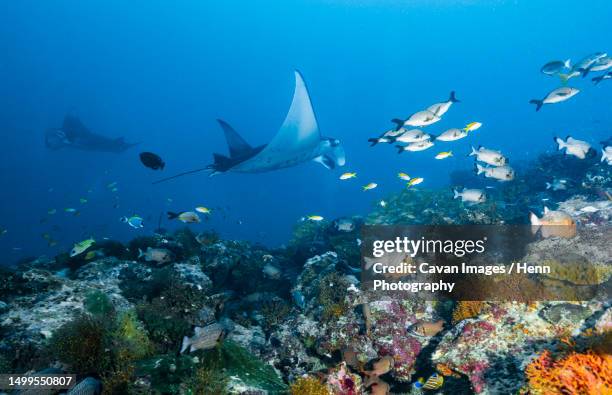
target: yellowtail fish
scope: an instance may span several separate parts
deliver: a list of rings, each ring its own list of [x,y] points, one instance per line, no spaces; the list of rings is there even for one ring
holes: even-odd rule
[[[49,209],[47,213],[50,215],[53,215],[57,213],[57,210],[55,209]]]
[[[403,180],[405,181],[409,181],[411,178],[408,174],[401,172],[399,174],[398,172],[398,177]]]
[[[482,123],[478,122],[470,122],[464,129],[463,127],[463,131],[467,132],[471,132],[476,130],[480,128],[482,125]]]
[[[371,182],[371,183],[368,184],[362,187],[364,191],[370,190],[375,188],[379,185],[376,183]]]
[[[443,159],[453,156],[452,151],[448,151],[446,152],[441,152],[436,155],[435,158],[436,159],[440,160]]]
[[[347,173],[343,173],[339,178],[341,180],[345,180],[349,179],[354,178],[358,175],[357,174],[356,172],[345,172]]]
[[[74,208],[65,208],[64,211],[68,213],[75,213],[78,211]]]
[[[96,257],[96,252],[94,251],[89,251],[85,256],[85,260],[91,260]]]
[[[205,214],[210,214],[211,212],[212,211],[208,208],[203,206],[196,207],[195,211]]]
[[[91,247],[95,242],[94,238],[90,238],[75,244],[73,248],[70,253],[70,257],[73,257],[81,254]]]
[[[115,193],[118,192],[118,188],[114,187],[116,188],[112,188],[111,191],[111,192]]]
[[[8,230],[3,228],[0,228],[0,236],[2,236],[8,233]]]
[[[85,204],[89,201],[88,200],[84,198],[80,198],[79,200],[81,204]]]
[[[319,215],[310,215],[305,218],[310,221],[314,221],[316,222],[321,221],[325,218]]]
[[[432,390],[440,388],[443,384],[444,380],[443,376],[436,373],[433,373],[427,380],[423,385],[423,389]]]
[[[116,187],[118,183],[116,182],[112,182],[108,184],[107,187],[108,189],[112,189]]]
[[[423,182],[424,180],[424,178],[418,177],[410,180],[407,185],[408,187],[417,185]]]

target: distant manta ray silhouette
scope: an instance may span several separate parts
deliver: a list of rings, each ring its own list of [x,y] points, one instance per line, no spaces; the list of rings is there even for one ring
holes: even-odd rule
[[[188,171],[153,182],[156,184],[187,175],[207,170],[211,171],[210,176],[228,172],[251,173],[261,173],[294,166],[311,160],[319,163],[329,169],[344,165],[346,160],[343,148],[339,140],[321,136],[306,85],[300,72],[295,70],[295,88],[292,103],[282,125],[273,139],[267,144],[253,148],[226,122],[220,119],[218,121],[224,133],[229,149],[229,156],[213,153],[214,162],[205,167]]]
[[[45,144],[48,149],[57,150],[64,148],[71,148],[88,151],[109,152],[120,153],[138,144],[126,143],[123,137],[113,139],[92,132],[81,122],[79,118],[73,115],[66,115],[63,122],[62,128],[56,129],[48,129],[45,133]]]

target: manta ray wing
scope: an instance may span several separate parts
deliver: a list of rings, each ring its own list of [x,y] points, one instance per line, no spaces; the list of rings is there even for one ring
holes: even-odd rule
[[[217,118],[217,120],[223,130],[228,146],[230,154],[230,157],[235,158],[244,156],[254,149],[225,121]]]
[[[289,166],[311,159],[310,155],[316,150],[321,140],[320,133],[312,105],[304,79],[299,72],[295,70],[295,89],[291,106],[283,123],[276,135],[262,151],[252,158],[236,166],[232,171],[245,172],[255,172],[266,171]]]

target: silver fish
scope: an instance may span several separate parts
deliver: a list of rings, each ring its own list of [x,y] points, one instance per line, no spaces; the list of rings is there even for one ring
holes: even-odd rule
[[[195,327],[194,331],[194,335],[190,338],[186,336],[183,339],[180,353],[184,352],[189,348],[190,353],[197,350],[205,350],[214,348],[225,336],[225,331],[224,327],[217,323],[214,323],[204,327]]]
[[[513,180],[515,176],[515,172],[512,168],[508,166],[490,167],[486,167],[479,165],[481,164],[476,164],[477,174],[479,175],[484,173],[485,177],[489,178],[493,178],[499,181],[509,181]]]
[[[555,60],[557,61],[552,61],[547,63],[543,66],[542,67],[540,71],[545,74],[549,75],[553,75],[557,74],[562,70],[565,68],[570,69],[571,67],[570,63],[570,59],[568,59],[564,61]]]
[[[558,146],[558,150],[566,149],[566,154],[575,156],[580,159],[585,159],[586,155],[591,148],[590,144],[584,141],[575,139],[571,137],[567,137],[566,141],[563,141],[561,138],[555,137],[555,141],[557,142]]]
[[[542,99],[533,99],[529,102],[536,105],[536,111],[539,111],[544,104],[550,104],[559,103],[567,100],[574,96],[580,92],[580,90],[576,88],[566,87],[562,87],[554,90],[549,93]]]
[[[442,117],[450,108],[453,103],[461,102],[455,97],[455,91],[451,91],[449,98],[447,101],[434,104],[426,109],[433,114],[438,117]]]
[[[480,189],[470,189],[464,188],[463,191],[459,192],[457,190],[453,190],[454,194],[454,199],[461,198],[462,202],[467,202],[473,204],[482,203],[486,201],[486,195],[484,191]]]

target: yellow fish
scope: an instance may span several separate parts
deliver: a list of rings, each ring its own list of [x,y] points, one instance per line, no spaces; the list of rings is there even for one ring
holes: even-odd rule
[[[69,213],[73,213],[77,212],[77,210],[73,208],[65,208],[64,211]]]
[[[364,191],[370,190],[375,188],[379,185],[376,183],[372,182],[362,187]]]
[[[85,240],[75,244],[73,248],[70,253],[70,257],[73,257],[79,255],[91,247],[95,242],[96,241],[92,238]]]
[[[347,173],[343,173],[339,178],[341,180],[345,180],[349,179],[354,178],[358,175],[357,174],[356,172],[345,172]]]
[[[478,129],[482,126],[482,123],[478,122],[470,122],[464,129],[463,127],[463,131],[468,132],[474,131]]]
[[[305,218],[310,221],[317,221],[315,222],[321,221],[325,218],[319,215],[310,215]]]
[[[211,212],[211,210],[209,208],[201,206],[195,208],[196,211],[204,214],[210,214]]]
[[[444,380],[443,376],[436,373],[433,373],[427,380],[423,386],[423,389],[432,390],[440,388],[443,384]]]
[[[85,256],[85,260],[90,260],[96,257],[96,252],[94,251],[89,251]]]
[[[453,156],[452,151],[448,151],[446,152],[442,152],[438,153],[435,157],[435,159],[444,159]]]
[[[405,181],[409,181],[410,180],[410,176],[408,174],[401,172],[399,174],[398,172],[398,177],[403,180]]]
[[[424,178],[418,177],[410,180],[407,185],[408,187],[420,184],[421,183],[424,181]]]

